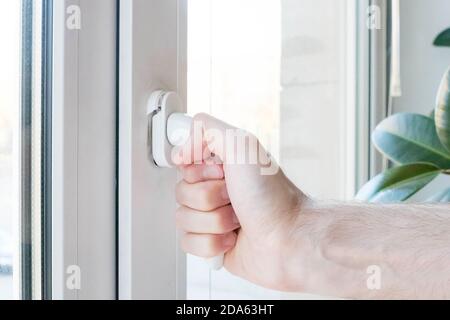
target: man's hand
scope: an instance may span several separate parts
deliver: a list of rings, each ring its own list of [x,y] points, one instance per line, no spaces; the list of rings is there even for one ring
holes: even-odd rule
[[[188,157],[189,161],[179,167],[184,179],[176,187],[177,202],[181,205],[177,213],[177,225],[186,232],[182,240],[182,246],[186,252],[203,257],[212,257],[226,252],[224,263],[225,268],[237,275],[264,286],[279,289],[284,289],[284,266],[290,253],[287,245],[293,231],[294,222],[298,215],[298,209],[305,196],[284,176],[281,170],[274,170],[273,175],[262,174],[264,168],[273,165],[259,144],[255,150],[250,150],[250,140],[258,141],[252,136],[247,134],[247,145],[242,152],[251,153],[259,152],[262,159],[252,164],[246,162],[240,163],[235,159],[231,161],[232,154],[226,154],[224,144],[212,146],[204,143],[209,129],[216,129],[215,135],[233,134],[239,130],[206,115],[199,115],[194,118],[194,123],[201,123],[202,135],[200,143],[192,141],[182,150],[186,153],[195,154],[193,148],[202,148],[200,154],[207,154],[201,159],[196,159],[199,164],[192,164],[194,157]],[[204,153],[205,148],[212,149],[221,163],[206,163],[211,152]],[[215,142],[220,141],[216,135]],[[242,130],[238,132],[242,137]],[[228,148],[233,151],[237,148]]]
[[[440,298],[448,296],[450,273],[450,221],[448,205],[435,206],[405,205],[373,206],[358,203],[348,204],[318,202],[308,198],[288,180],[281,170],[265,171],[268,166],[274,167],[274,163],[254,137],[248,134],[245,147],[235,145],[225,136],[243,136],[241,131],[202,113],[193,119],[200,127],[200,137],[194,138],[176,153],[184,156],[179,168],[184,179],[177,185],[176,194],[180,207],[177,213],[177,225],[186,232],[182,240],[182,246],[186,252],[202,257],[211,257],[225,253],[224,267],[233,274],[265,287],[275,290],[315,293],[338,297],[355,298]],[[370,266],[376,266],[380,271],[380,289],[368,286]],[[258,161],[252,161],[255,151],[258,155]]]

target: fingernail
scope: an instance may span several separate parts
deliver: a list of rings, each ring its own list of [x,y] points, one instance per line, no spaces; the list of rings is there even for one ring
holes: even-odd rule
[[[215,166],[207,166],[203,171],[203,177],[209,179],[217,179],[223,177],[219,168]]]
[[[223,238],[223,245],[226,247],[230,247],[234,245],[235,243],[235,236],[232,232],[231,234],[227,235]]]

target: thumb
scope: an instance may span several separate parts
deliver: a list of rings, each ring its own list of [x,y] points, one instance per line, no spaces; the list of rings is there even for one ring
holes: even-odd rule
[[[232,136],[228,133],[238,130],[238,129],[230,125],[207,114],[202,113],[194,116],[191,127],[190,136],[186,143],[182,146],[174,148],[172,155],[172,161],[178,165],[189,165],[194,163],[198,164],[210,159],[212,154],[215,156],[215,161],[219,160],[224,163],[227,158],[227,149],[226,145],[227,135]]]
[[[278,170],[276,163],[261,145],[256,137],[250,133],[230,125],[207,114],[202,113],[195,116],[192,121],[190,137],[185,144],[172,152],[172,159],[174,163],[180,166],[187,166],[193,164],[200,164],[210,161],[215,164],[220,163],[227,165],[252,165],[261,170],[263,174],[275,174]]]

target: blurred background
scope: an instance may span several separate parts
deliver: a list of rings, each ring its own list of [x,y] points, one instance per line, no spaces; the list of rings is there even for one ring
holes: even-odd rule
[[[450,62],[450,49],[438,49],[432,45],[434,39],[443,30],[449,27],[450,0],[359,1],[341,0],[189,0],[188,111],[192,114],[199,112],[208,112],[221,119],[255,133],[278,160],[288,177],[298,186],[314,197],[344,200],[352,199],[359,188],[369,179],[384,170],[384,160],[370,142],[370,134],[377,123],[391,114],[399,112],[413,112],[428,115],[434,107],[439,83]],[[232,276],[225,271],[210,273],[199,258],[189,257],[188,270],[188,298],[298,298],[298,295],[289,295],[264,290]],[[389,92],[389,80],[399,85],[395,92]],[[394,4],[399,5],[399,12],[392,9]]]

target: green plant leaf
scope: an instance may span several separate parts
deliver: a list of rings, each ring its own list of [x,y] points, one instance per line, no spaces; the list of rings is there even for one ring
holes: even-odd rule
[[[427,202],[436,203],[446,203],[450,202],[450,188],[447,189],[438,194],[430,198]]]
[[[436,46],[443,46],[450,47],[450,28],[448,28],[440,33],[435,39],[433,44]]]
[[[399,113],[388,118],[379,124],[372,135],[373,141],[378,150],[391,160],[397,164],[424,163],[429,163],[438,166],[439,168],[446,169],[450,168],[450,154],[442,145],[437,135],[434,121],[430,118],[424,115],[405,113]]]
[[[448,151],[450,151],[450,67],[444,75],[443,79],[442,79],[437,98],[437,102],[435,110],[435,123],[437,131],[438,136],[441,142]]]
[[[396,167],[388,170],[383,173],[376,176],[364,186],[359,192],[356,197],[357,200],[375,203],[388,203],[404,201],[413,195],[433,180],[441,171],[438,167],[429,164],[417,163]]]

